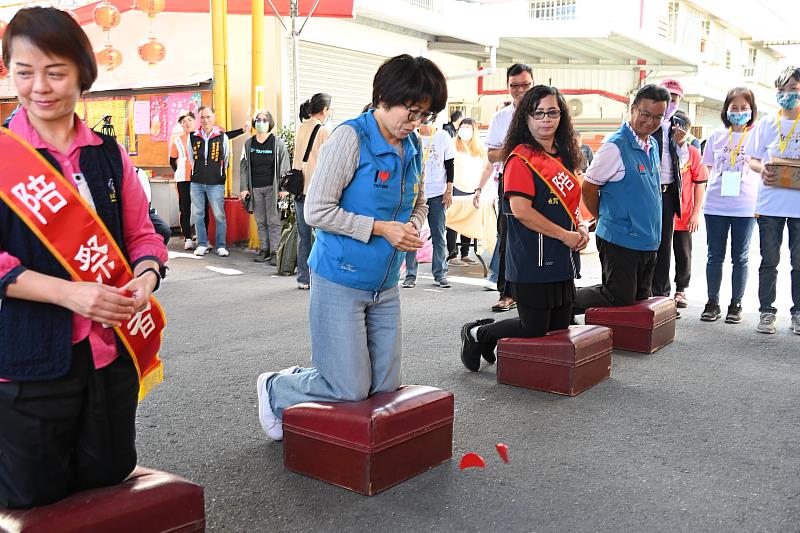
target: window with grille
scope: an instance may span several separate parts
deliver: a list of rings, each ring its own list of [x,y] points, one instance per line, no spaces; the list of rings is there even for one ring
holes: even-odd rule
[[[679,3],[676,1],[670,1],[668,7],[667,35],[665,36],[672,42],[678,42],[678,25]]]
[[[529,17],[536,20],[576,20],[576,0],[536,0],[529,2]]]

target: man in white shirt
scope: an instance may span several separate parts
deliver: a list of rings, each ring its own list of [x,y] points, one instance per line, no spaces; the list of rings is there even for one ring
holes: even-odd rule
[[[507,69],[507,85],[513,103],[496,112],[491,121],[486,140],[489,161],[502,164],[502,148],[516,108],[524,96],[534,85],[531,66],[523,64],[515,64]],[[491,309],[496,312],[503,312],[515,308],[516,304],[512,295],[511,286],[505,279],[506,215],[502,212],[503,196],[503,182],[501,173],[498,185],[499,206],[498,227],[499,265],[497,275],[497,288],[500,293],[500,299]],[[484,180],[476,191],[478,195],[485,182]]]
[[[431,234],[432,246],[432,272],[434,279],[434,284],[441,288],[448,288],[452,286],[447,279],[446,211],[452,203],[453,191],[455,147],[454,140],[445,130],[435,128],[428,123],[423,123],[419,129],[424,170],[424,190],[428,207],[427,219]],[[406,276],[402,285],[403,288],[414,288],[416,281],[418,264],[415,251],[406,253]]]
[[[674,220],[675,216],[681,218],[681,176],[680,169],[688,162],[689,156],[688,146],[686,142],[687,131],[685,125],[674,117],[684,93],[680,83],[673,79],[664,79],[660,85],[670,93],[671,100],[667,107],[660,129],[653,133],[661,159],[660,170],[660,184],[662,196],[662,218],[661,237],[652,284],[652,295],[669,297],[671,293],[670,274]]]

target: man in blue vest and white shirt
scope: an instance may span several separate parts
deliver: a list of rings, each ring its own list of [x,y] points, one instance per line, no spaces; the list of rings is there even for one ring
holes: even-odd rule
[[[625,306],[650,297],[657,252],[661,240],[662,218],[662,195],[660,183],[660,156],[657,142],[651,135],[661,127],[671,96],[665,88],[650,84],[643,87],[637,93],[631,106],[631,118],[601,146],[585,176],[582,195],[586,207],[598,220],[596,232],[598,250],[602,268],[602,284],[579,289],[573,307],[573,314],[583,314],[587,308],[598,307]]]

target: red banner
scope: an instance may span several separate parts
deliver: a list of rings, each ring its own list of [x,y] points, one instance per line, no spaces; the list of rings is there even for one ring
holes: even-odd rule
[[[134,278],[132,269],[103,222],[69,182],[58,172],[32,147],[9,130],[2,128],[0,135],[0,199],[22,219],[30,229],[53,254],[75,281],[95,282],[121,288]],[[155,298],[151,297],[147,307],[115,330],[133,358],[140,380],[139,400],[163,380],[163,367],[158,355],[166,320],[162,308]]]

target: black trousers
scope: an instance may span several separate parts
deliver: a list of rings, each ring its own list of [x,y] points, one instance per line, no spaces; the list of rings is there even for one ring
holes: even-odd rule
[[[457,241],[458,233],[450,228],[447,228],[446,233],[446,238],[448,253],[448,259],[456,258],[460,252],[460,257],[465,257],[469,255],[470,246],[471,246],[472,239],[463,235],[460,236],[460,246],[457,245]]]
[[[494,350],[499,340],[503,338],[532,338],[544,336],[547,332],[568,328],[572,317],[572,303],[568,302],[556,307],[541,307],[536,305],[537,299],[534,284],[515,284],[513,288],[514,292],[513,296],[517,302],[518,318],[512,318],[490,324],[479,328],[477,334],[477,338],[483,353],[489,352]]]
[[[181,232],[184,239],[192,239],[191,214],[191,199],[190,190],[191,182],[187,181],[176,183],[178,194],[180,216],[179,216]],[[207,216],[205,220],[209,220]]]
[[[652,284],[652,292],[653,296],[670,296],[671,291],[670,276],[671,260],[675,210],[677,198],[675,191],[677,183],[670,184],[667,192],[662,192],[662,224],[661,239],[657,254],[655,269]]]
[[[513,297],[511,283],[505,279],[505,259],[507,240],[507,218],[503,211],[502,204],[503,206],[504,189],[502,175],[498,183],[498,194],[499,198],[498,205],[498,212],[497,227],[498,231],[499,261],[497,281],[497,287],[501,298],[508,297]]]
[[[676,292],[684,292],[689,285],[691,276],[692,238],[692,233],[689,231],[675,231],[673,234],[673,250],[675,258],[675,275],[674,280],[676,288]]]
[[[0,507],[24,508],[52,503],[74,492],[116,484],[124,480],[136,467],[135,430],[135,416],[138,398],[138,380],[133,362],[127,355],[119,357],[110,365],[100,370],[95,370],[89,341],[85,340],[73,346],[73,363],[68,375],[57,379],[44,381],[0,382]]]
[[[166,246],[168,244],[171,236],[171,229],[167,223],[162,219],[158,215],[154,208],[150,207],[149,212],[149,216],[150,220],[154,227],[156,233],[160,235],[163,239]]]
[[[607,307],[631,305],[637,301],[648,299],[651,295],[651,287],[656,261],[656,251],[638,251],[619,246],[597,237],[596,239],[602,271],[602,284],[578,289],[576,299],[573,305],[574,314],[584,314],[586,309],[593,307]]]

